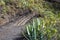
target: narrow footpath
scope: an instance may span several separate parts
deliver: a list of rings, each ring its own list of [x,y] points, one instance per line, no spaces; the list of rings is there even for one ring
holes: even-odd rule
[[[22,34],[21,33],[24,29],[24,27],[25,23],[29,21],[31,18],[35,16],[35,14],[29,14],[26,16],[22,16],[19,18],[14,22],[8,23],[7,25],[1,26],[0,31],[0,40],[12,40],[16,37],[20,37],[19,36],[18,34]]]

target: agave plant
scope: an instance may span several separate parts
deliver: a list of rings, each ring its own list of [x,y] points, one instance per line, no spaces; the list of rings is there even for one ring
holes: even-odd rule
[[[24,34],[25,38],[27,38],[27,40],[50,40],[54,37],[56,36],[57,31],[58,30],[53,27],[55,26],[48,25],[48,27],[47,27],[45,22],[44,21],[44,20],[37,18],[38,19],[33,19],[33,22],[32,23],[27,25],[26,28],[26,32]],[[50,28],[50,26],[51,26],[51,27]]]

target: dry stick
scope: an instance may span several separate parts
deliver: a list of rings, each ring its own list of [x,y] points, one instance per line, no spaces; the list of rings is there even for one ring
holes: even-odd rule
[[[20,20],[19,19],[17,23],[17,20],[15,24],[14,23],[15,26],[25,18],[25,16],[23,16]]]
[[[27,17],[25,16],[22,18],[16,23],[14,24],[18,26],[24,25],[27,21],[28,21],[34,16],[36,15],[33,13],[31,15],[30,13]]]

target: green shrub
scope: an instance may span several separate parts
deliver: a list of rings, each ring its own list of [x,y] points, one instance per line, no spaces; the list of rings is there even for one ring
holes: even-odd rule
[[[60,6],[56,3],[52,4],[52,3],[47,2],[44,0],[0,0],[0,5],[3,5],[4,11],[4,12],[2,10],[3,14],[5,12],[7,13],[7,10],[9,13],[9,9],[5,8],[8,6],[9,6],[10,10],[14,10],[10,8],[13,6],[13,8],[14,8],[18,9],[15,7],[21,8],[25,8],[23,9],[28,8],[32,10],[32,11],[36,11],[35,10],[41,14],[45,15],[44,14],[46,10],[47,11],[49,12],[50,10],[52,14],[54,14],[58,11],[56,9],[58,8],[55,8],[55,5],[58,6],[56,5]],[[47,14],[49,13],[45,13]],[[53,5],[54,5],[54,6],[53,7]],[[60,11],[60,10],[59,9],[59,11]]]

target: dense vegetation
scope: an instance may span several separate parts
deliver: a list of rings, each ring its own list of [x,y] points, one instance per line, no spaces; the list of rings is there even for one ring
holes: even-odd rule
[[[34,11],[40,14],[42,16],[40,18],[36,19],[33,20],[33,25],[32,23],[27,25],[27,31],[25,36],[28,38],[28,40],[53,40],[51,39],[56,40],[60,40],[60,28],[59,30],[60,26],[60,3],[56,2],[50,2],[43,0],[0,0],[0,19],[5,17],[6,14],[8,18],[9,17],[16,16],[16,14],[21,15],[21,13],[22,13],[23,15],[22,10],[24,10],[27,9],[32,11],[33,12]],[[24,12],[25,11],[23,11],[23,12]],[[26,35],[27,35],[28,36],[26,36]],[[21,12],[20,12],[20,11],[21,11]]]

